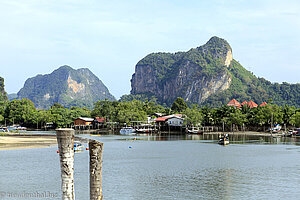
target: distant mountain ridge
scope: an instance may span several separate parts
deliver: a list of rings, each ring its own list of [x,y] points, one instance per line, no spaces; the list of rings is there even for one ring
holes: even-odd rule
[[[52,73],[43,75],[38,75],[32,78],[27,79],[25,83],[23,88],[17,93],[19,99],[26,98],[30,99],[34,103],[37,108],[43,109],[47,109],[56,102],[66,107],[76,106],[83,107],[83,106],[91,108],[95,102],[101,100],[115,100],[114,96],[110,94],[109,90],[107,88],[98,77],[93,74],[89,69],[83,68],[76,70],[69,66],[65,65],[53,71]]]
[[[160,103],[165,103],[169,105],[178,97],[182,97],[185,101],[202,105],[220,106],[225,104],[234,98],[242,102],[253,100],[259,104],[273,98],[273,102],[279,105],[287,105],[300,107],[300,84],[291,84],[285,83],[281,84],[275,83],[274,84],[262,78],[258,78],[250,72],[243,68],[241,64],[232,58],[232,49],[226,40],[213,36],[205,45],[195,48],[193,48],[186,52],[168,53],[153,53],[148,55],[138,62],[131,80],[131,95],[141,95],[148,98],[157,98]]]

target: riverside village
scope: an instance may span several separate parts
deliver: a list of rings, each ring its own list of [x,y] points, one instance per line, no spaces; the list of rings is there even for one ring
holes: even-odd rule
[[[300,85],[299,81],[300,49],[300,1],[293,0],[279,1],[258,0],[250,1],[174,1],[170,0],[158,1],[68,1],[15,1],[0,1],[1,31],[0,94],[0,200],[88,200],[240,200],[300,200],[300,164],[299,160],[300,146]]]

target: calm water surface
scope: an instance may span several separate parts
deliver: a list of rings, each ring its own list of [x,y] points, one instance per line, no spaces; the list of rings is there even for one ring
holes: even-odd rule
[[[225,147],[216,144],[217,136],[167,136],[163,137],[147,136],[128,136],[106,135],[95,137],[88,135],[82,136],[95,139],[104,142],[103,180],[103,191],[104,199],[132,199],[137,200],[146,199],[161,200],[182,199],[300,199],[300,138],[280,138],[237,136],[231,138],[231,144]],[[57,197],[39,199],[61,199],[60,190],[60,173],[59,158],[56,147],[34,149],[0,151],[0,199],[37,199],[38,198],[18,198],[16,195],[21,195],[27,193],[44,193],[53,195]],[[88,151],[75,153],[75,187],[76,199],[82,200],[89,199],[89,158]],[[8,195],[15,195],[13,198]]]

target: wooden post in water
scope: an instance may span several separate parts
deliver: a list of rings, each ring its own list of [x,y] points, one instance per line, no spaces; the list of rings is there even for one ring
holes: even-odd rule
[[[102,143],[98,141],[89,139],[89,145],[90,165],[90,200],[101,200],[103,199],[102,190],[102,169],[103,149],[103,143]]]
[[[75,198],[74,185],[74,130],[69,128],[59,128],[61,129],[56,129],[56,133],[59,151],[60,161],[62,186],[61,184],[62,192],[62,200],[74,200]]]

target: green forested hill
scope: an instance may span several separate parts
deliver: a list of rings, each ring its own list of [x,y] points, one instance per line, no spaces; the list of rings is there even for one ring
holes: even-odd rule
[[[277,83],[273,83],[263,78],[259,78],[254,75],[241,66],[237,61],[233,60],[228,70],[232,78],[232,82],[229,89],[211,96],[203,103],[205,105],[218,106],[222,105],[227,102],[234,98],[241,102],[246,101],[252,100],[259,104],[270,99],[277,105],[285,105],[294,106],[300,109],[300,84],[290,84],[285,82],[281,84]]]
[[[216,37],[212,37],[206,44],[190,50],[186,52],[168,53],[151,53],[137,63],[131,82],[131,95],[126,95],[120,99],[123,100],[136,98],[140,99],[142,98],[155,99],[162,104],[165,103],[169,105],[178,97],[182,97],[185,101],[201,105],[220,106],[225,104],[234,98],[241,102],[252,100],[259,104],[270,99],[275,103],[279,105],[286,105],[300,107],[300,84],[276,83],[272,83],[262,78],[257,77],[245,69],[242,65],[232,58],[232,49],[226,40]]]
[[[31,100],[37,108],[42,109],[49,109],[54,103],[58,103],[64,106],[69,108],[73,106],[84,107],[90,108],[94,106],[92,104],[100,100],[114,100],[116,99],[112,96],[107,88],[98,77],[93,74],[89,69],[83,68],[76,70],[68,66],[62,66],[51,73],[43,75],[38,75],[32,78],[27,79],[25,83],[23,88],[18,92],[18,98],[21,99],[26,98]]]
[[[7,94],[4,88],[4,78],[0,77],[0,101],[7,101],[8,99]]]

